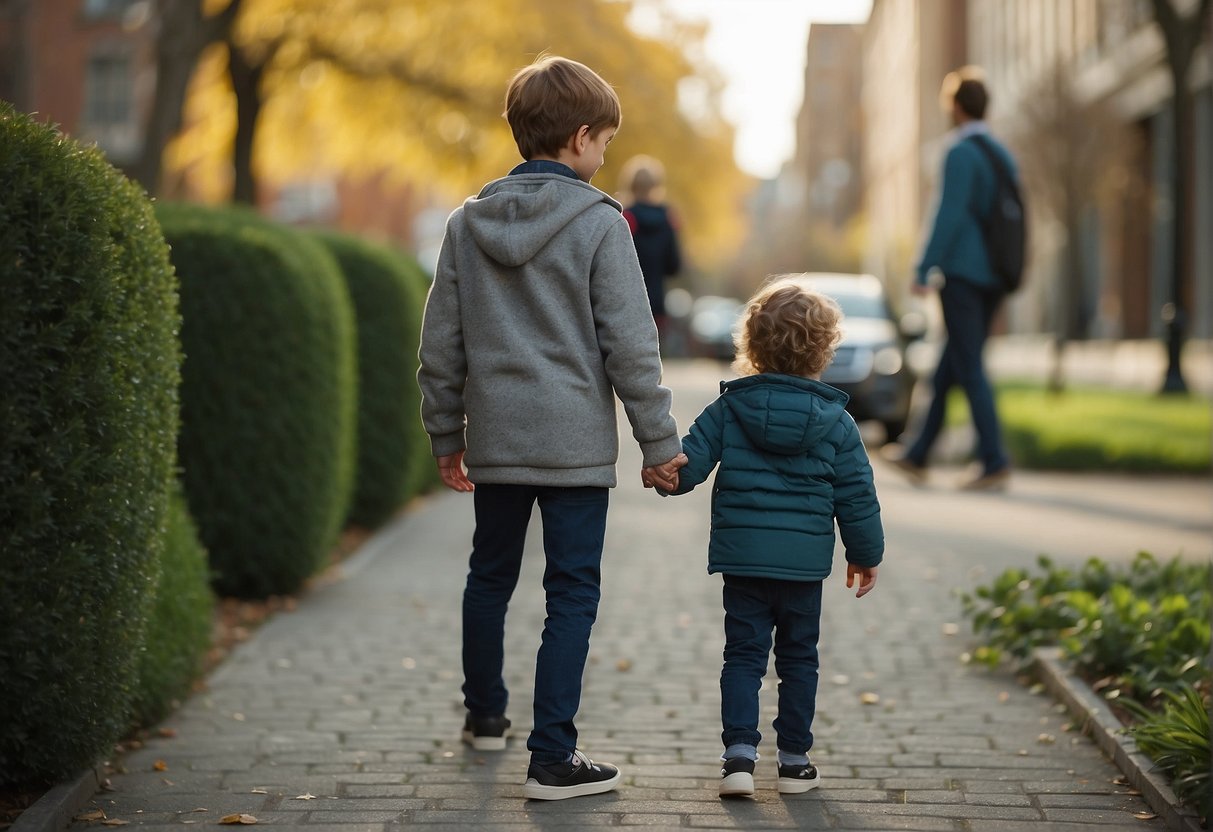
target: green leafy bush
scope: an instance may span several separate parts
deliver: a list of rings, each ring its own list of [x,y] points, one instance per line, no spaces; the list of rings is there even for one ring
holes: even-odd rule
[[[341,269],[354,306],[358,344],[359,398],[357,429],[358,460],[350,522],[373,529],[383,523],[422,487],[424,475],[432,466],[428,439],[420,420],[420,394],[416,379],[420,326],[427,280],[418,265],[401,253],[344,234],[324,233],[316,235],[335,257]]]
[[[1210,643],[1209,565],[1173,560],[1163,564],[1147,553],[1139,553],[1130,566],[1115,568],[1097,559],[1088,560],[1078,572],[1057,566],[1047,557],[1038,558],[1039,574],[1013,568],[961,598],[962,605],[985,644],[976,657],[996,665],[1004,652],[1022,660],[1038,645],[1059,645],[1081,670],[1093,677],[1110,676],[1108,689],[1135,698],[1150,698],[1163,689],[1177,689],[1182,683],[1199,681],[1203,671],[1198,657],[1208,654]]]
[[[134,695],[133,718],[136,725],[149,726],[160,720],[171,710],[173,701],[186,695],[201,671],[203,657],[210,643],[214,602],[210,588],[206,551],[198,540],[196,528],[188,512],[183,495],[178,488],[171,502],[167,526],[166,543],[148,622],[145,643],[138,665],[138,685]]]
[[[1173,790],[1183,803],[1195,806],[1204,820],[1213,815],[1213,790],[1210,778],[1211,734],[1209,704],[1195,687],[1186,684],[1179,692],[1168,692],[1161,712],[1150,711],[1136,703],[1127,703],[1140,722],[1129,730],[1140,748],[1170,780]]]
[[[84,148],[2,104],[0,114],[0,326],[0,610],[0,783],[47,781],[70,775],[94,763],[126,730],[149,593],[161,552],[175,458],[180,353],[176,285],[165,244],[146,197],[93,150]]]
[[[1139,721],[1131,729],[1140,747],[1172,778],[1175,791],[1184,801],[1198,803],[1207,818],[1209,811],[1210,724],[1205,698],[1210,687],[1209,667],[1204,663],[1210,649],[1210,564],[1179,561],[1160,562],[1143,552],[1127,567],[1113,567],[1093,558],[1077,571],[1068,570],[1043,557],[1039,559],[1040,574],[1012,568],[960,600],[985,644],[977,650],[977,658],[996,665],[1005,654],[1025,659],[1035,646],[1057,644],[1086,678],[1109,699],[1114,699]]]
[[[271,223],[248,211],[207,209],[196,206],[163,205],[158,210],[181,282],[182,335],[185,357],[182,373],[182,428],[178,447],[188,504],[210,556],[216,589],[227,596],[258,597],[293,592],[324,563],[347,513],[354,474],[356,379],[353,315],[348,294],[335,262],[324,248],[306,235]]]

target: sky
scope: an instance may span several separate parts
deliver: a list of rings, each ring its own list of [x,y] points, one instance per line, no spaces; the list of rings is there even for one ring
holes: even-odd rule
[[[803,97],[803,78],[807,38],[811,23],[862,23],[868,18],[872,0],[665,0],[665,5],[678,17],[707,20],[709,27],[705,47],[708,56],[719,69],[726,82],[723,98],[724,116],[737,127],[735,153],[738,165],[746,172],[762,178],[773,178],[795,150],[794,122]]]

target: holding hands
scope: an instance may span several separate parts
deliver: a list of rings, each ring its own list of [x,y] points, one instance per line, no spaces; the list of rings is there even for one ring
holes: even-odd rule
[[[645,488],[658,488],[665,491],[673,491],[677,489],[679,481],[678,470],[688,463],[688,457],[683,453],[679,453],[676,457],[662,464],[642,468],[641,475],[642,483]]]

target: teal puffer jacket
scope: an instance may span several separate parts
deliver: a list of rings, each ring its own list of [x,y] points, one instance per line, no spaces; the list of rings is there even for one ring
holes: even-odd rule
[[[708,572],[806,581],[824,579],[830,574],[835,544],[835,519],[850,563],[872,567],[882,562],[884,536],[870,463],[853,418],[844,410],[848,395],[822,382],[789,375],[761,374],[721,383],[721,395],[695,420],[682,444],[690,462],[680,471],[679,495],[703,483],[719,462],[713,490]]]

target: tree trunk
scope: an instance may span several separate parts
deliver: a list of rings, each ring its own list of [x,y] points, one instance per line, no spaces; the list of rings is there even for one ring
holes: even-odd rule
[[[233,149],[233,163],[234,181],[232,198],[234,202],[255,206],[257,202],[257,184],[253,164],[253,154],[257,123],[263,104],[260,82],[268,60],[254,64],[239,47],[229,42],[229,70],[237,105],[237,123]]]
[[[231,0],[224,12],[209,18],[204,17],[202,0],[160,0],[157,4],[156,71],[155,89],[144,133],[140,156],[131,167],[131,174],[151,195],[159,195],[162,184],[163,154],[168,143],[181,128],[186,93],[197,62],[206,46],[227,34],[243,0]]]

